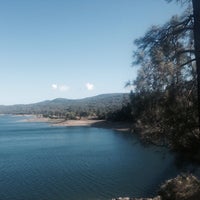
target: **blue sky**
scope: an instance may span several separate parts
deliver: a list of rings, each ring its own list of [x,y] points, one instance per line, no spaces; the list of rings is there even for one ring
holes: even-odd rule
[[[104,93],[129,92],[128,88],[124,88],[125,82],[136,77],[136,70],[131,67],[132,57],[132,53],[134,49],[133,41],[144,34],[149,27],[154,24],[162,24],[173,15],[181,13],[183,9],[181,6],[174,3],[167,4],[164,0],[5,0],[0,0],[0,94],[1,92],[0,104],[8,105],[8,104],[31,103],[60,97],[74,99],[97,95]]]

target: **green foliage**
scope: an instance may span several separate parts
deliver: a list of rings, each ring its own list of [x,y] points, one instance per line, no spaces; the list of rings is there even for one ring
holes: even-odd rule
[[[140,66],[136,80],[132,83],[134,84],[136,93],[132,95],[131,101],[132,105],[135,126],[135,130],[140,133],[141,137],[148,141],[169,144],[172,148],[186,151],[199,152],[200,136],[198,128],[197,97],[196,70],[193,32],[193,23],[192,12],[189,7],[181,16],[174,16],[166,23],[162,26],[153,26],[148,30],[144,36],[135,41],[137,49],[134,53],[134,60],[133,65],[138,65]]]
[[[132,111],[131,104],[129,103],[125,105],[121,108],[121,109],[107,113],[105,117],[107,119],[105,120],[114,121],[132,121],[133,117],[132,116]]]
[[[133,65],[140,65],[141,67],[138,72],[137,78],[134,84],[137,86],[135,91],[140,92],[163,91],[169,86],[173,84],[176,85],[187,78],[188,79],[192,79],[194,75],[194,67],[193,63],[194,59],[194,53],[193,36],[191,28],[192,23],[191,18],[187,15],[190,10],[189,10],[180,17],[176,16],[172,17],[170,21],[165,24],[161,27],[157,26],[153,26],[146,32],[145,36],[135,41],[136,46],[138,47],[134,54],[134,60]]]
[[[79,119],[83,117],[89,117],[101,119],[105,119],[109,118],[114,120],[112,113],[115,113],[122,109],[124,106],[128,104],[129,100],[129,94],[117,93],[115,94],[106,94],[88,98],[76,100],[61,99],[55,99],[51,101],[46,101],[34,104],[23,105],[5,106],[0,106],[0,113],[7,114],[31,114],[42,115],[45,117],[53,118],[74,119]]]

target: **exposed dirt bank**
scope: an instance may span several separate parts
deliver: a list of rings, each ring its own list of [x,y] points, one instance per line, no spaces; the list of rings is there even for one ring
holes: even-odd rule
[[[111,129],[114,130],[118,131],[129,132],[131,128],[131,123],[129,122],[112,122],[104,120],[100,120],[90,119],[85,118],[74,120],[56,119],[46,118],[38,116],[33,116],[29,118],[22,121],[31,122],[44,122],[49,123],[53,126],[64,126],[68,127],[77,126],[94,127]]]

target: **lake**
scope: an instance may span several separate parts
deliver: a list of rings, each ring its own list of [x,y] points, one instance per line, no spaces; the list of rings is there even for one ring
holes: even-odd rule
[[[167,179],[176,176],[179,171],[175,164],[175,159],[173,155],[169,153],[167,149],[153,146],[145,147],[138,142],[137,138],[130,134],[118,132],[107,129],[83,127],[53,127],[46,123],[36,123],[20,122],[26,117],[4,115],[0,117],[0,200],[7,200],[80,200],[87,200],[110,199],[115,197],[124,196],[144,197],[154,195],[160,184]]]

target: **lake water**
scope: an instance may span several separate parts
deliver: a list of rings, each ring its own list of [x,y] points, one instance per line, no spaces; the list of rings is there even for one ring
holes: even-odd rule
[[[166,149],[155,147],[143,147],[134,136],[127,134],[105,129],[82,127],[53,127],[46,123],[36,123],[18,122],[25,117],[9,116],[0,116],[0,200],[68,200],[86,200],[109,199],[120,196],[132,196],[137,197],[154,195],[160,184],[168,178],[174,177],[179,171],[174,163],[174,158]]]

